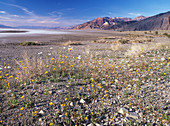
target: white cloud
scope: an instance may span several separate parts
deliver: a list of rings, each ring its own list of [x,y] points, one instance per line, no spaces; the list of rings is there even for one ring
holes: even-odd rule
[[[128,13],[129,15],[134,16],[141,16],[141,14],[137,13]]]
[[[1,14],[5,14],[7,12],[5,11],[0,11]]]
[[[43,16],[37,15],[32,11],[22,6],[16,5],[17,4],[12,4],[0,2],[0,4],[2,4],[13,7],[21,9],[21,10],[27,14],[28,15],[17,15],[8,13],[4,11],[0,11],[0,13],[5,13],[5,15],[1,15],[0,18],[0,24],[2,24],[15,27],[16,26],[40,26],[51,27],[55,27],[62,26],[60,27],[70,26],[78,24],[85,22],[85,20],[73,19],[69,19],[62,16],[68,11],[70,11],[74,8],[69,8],[60,10],[58,11],[54,11],[50,13],[49,12],[49,16]]]
[[[27,14],[30,15],[34,15],[34,13],[30,11],[26,8],[15,4],[3,3],[5,2],[0,2],[1,3],[6,5],[11,6],[18,8],[22,10]]]

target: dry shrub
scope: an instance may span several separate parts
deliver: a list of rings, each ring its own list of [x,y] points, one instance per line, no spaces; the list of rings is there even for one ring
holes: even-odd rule
[[[149,51],[163,48],[166,46],[170,46],[169,45],[168,43],[152,43],[148,44],[132,44],[131,49],[127,50],[128,51],[124,54],[127,56],[136,56]]]
[[[19,79],[18,80],[18,81],[29,80],[34,78],[35,77],[41,76],[43,74],[46,62],[46,61],[41,60],[40,57],[34,57],[36,56],[30,57],[29,57],[27,53],[24,53],[22,57],[22,61],[19,61],[15,60],[17,64],[17,68],[15,69],[15,73],[17,73]]]
[[[118,50],[122,50],[122,48],[121,44],[117,43],[118,44],[112,44],[111,46],[111,50],[116,51]]]
[[[69,41],[60,45],[64,46],[75,45],[82,45],[82,43],[78,41]]]
[[[19,45],[24,46],[29,46],[38,45],[42,45],[42,43],[38,41],[32,41],[34,42],[30,41],[25,41],[27,42],[23,42],[19,43]]]

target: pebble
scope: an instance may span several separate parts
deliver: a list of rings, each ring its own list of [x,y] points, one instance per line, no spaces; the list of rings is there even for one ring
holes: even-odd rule
[[[134,112],[133,112],[126,113],[126,116],[129,117],[136,119],[138,119],[138,115]]]
[[[81,98],[80,103],[84,104],[86,102],[84,101],[86,100],[82,99]]]
[[[125,108],[120,108],[120,110],[118,112],[123,115],[127,113],[129,111]]]
[[[42,110],[40,110],[39,114],[45,115],[44,114],[46,113]]]

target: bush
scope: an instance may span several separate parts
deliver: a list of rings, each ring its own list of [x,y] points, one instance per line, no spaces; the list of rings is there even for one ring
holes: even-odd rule
[[[162,34],[167,36],[169,34],[166,33],[164,33]]]
[[[35,42],[23,42],[19,43],[19,45],[24,46],[28,46],[37,45],[37,43]]]
[[[118,41],[122,44],[127,44],[128,42],[129,41],[125,39],[121,39]]]
[[[155,35],[158,35],[158,31],[155,31]]]
[[[162,34],[166,36],[169,38],[170,38],[170,34],[166,33]]]

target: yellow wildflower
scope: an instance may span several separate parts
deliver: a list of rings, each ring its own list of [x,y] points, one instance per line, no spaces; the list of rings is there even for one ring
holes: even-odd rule
[[[37,114],[34,114],[34,116],[37,116]]]
[[[53,105],[53,102],[50,102],[49,105]]]
[[[105,93],[107,93],[107,90],[105,90]]]
[[[50,123],[50,126],[54,125],[52,124],[54,123]]]
[[[68,51],[71,51],[72,49],[73,48],[68,48]]]
[[[163,74],[166,75],[166,73]]]
[[[49,72],[47,71],[43,74],[47,74]]]
[[[114,122],[115,117],[113,117],[112,119]]]
[[[90,85],[93,87],[94,87],[94,84]]]
[[[86,115],[85,120],[88,120],[88,117]]]
[[[68,58],[68,56],[67,56],[64,58]]]
[[[21,98],[22,100],[24,98],[24,94]]]
[[[23,110],[24,108],[25,107],[21,107],[20,110]]]
[[[80,90],[82,90],[82,87],[80,87]]]
[[[37,111],[36,111],[33,113],[37,113]]]
[[[0,80],[2,77],[3,76],[0,76]]]
[[[68,98],[65,98],[65,100],[68,100]]]
[[[54,60],[54,58],[53,58],[50,60]]]
[[[4,121],[0,120],[0,124],[1,123]]]
[[[20,112],[19,116],[23,115],[21,114]]]

